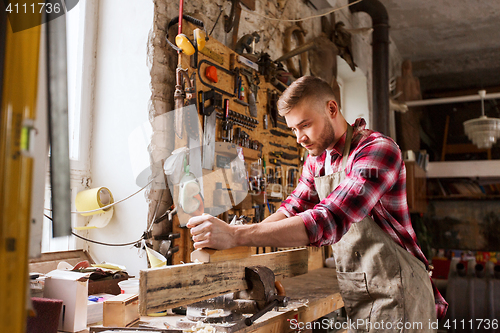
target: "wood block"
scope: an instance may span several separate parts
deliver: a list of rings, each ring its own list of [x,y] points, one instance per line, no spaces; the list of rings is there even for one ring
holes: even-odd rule
[[[309,256],[308,259],[308,270],[310,271],[324,267],[324,252],[322,247],[308,247]]]
[[[191,253],[191,262],[194,263],[196,259],[202,263],[215,262],[246,258],[250,257],[253,254],[250,247],[238,247],[225,250],[203,249],[197,249]]]
[[[103,305],[103,326],[108,327],[127,327],[132,325],[140,319],[138,311],[138,296],[135,294],[121,294],[105,301]]]
[[[140,271],[140,313],[145,314],[192,303],[198,301],[237,291],[244,290],[248,288],[245,278],[244,268],[248,266],[262,265],[271,269],[274,273],[277,280],[307,273],[308,267],[308,249],[299,249],[266,254],[256,255],[243,259],[201,264],[190,264],[169,266],[161,268],[153,268]]]

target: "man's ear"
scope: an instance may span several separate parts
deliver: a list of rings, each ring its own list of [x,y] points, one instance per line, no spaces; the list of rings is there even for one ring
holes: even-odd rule
[[[335,117],[338,113],[338,105],[336,101],[334,100],[330,100],[328,101],[326,106],[328,115],[331,117]]]

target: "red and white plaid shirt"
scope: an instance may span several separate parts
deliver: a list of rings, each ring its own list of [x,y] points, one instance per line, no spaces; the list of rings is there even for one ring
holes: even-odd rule
[[[317,157],[309,156],[304,165],[298,185],[278,209],[289,217],[297,215],[301,216],[306,227],[311,246],[329,245],[338,242],[349,229],[352,224],[370,215],[379,226],[397,243],[423,262],[428,268],[428,262],[417,243],[416,235],[412,226],[407,204],[406,189],[406,171],[400,150],[393,140],[380,133],[365,129],[366,123],[364,119],[358,118],[353,126],[353,135],[350,152],[346,168],[346,178],[329,196],[320,202],[313,178],[325,175],[325,167],[326,151]],[[346,137],[345,133],[334,146],[331,157],[332,168],[335,173],[342,170],[342,154]],[[444,317],[448,304],[433,284],[438,319]]]

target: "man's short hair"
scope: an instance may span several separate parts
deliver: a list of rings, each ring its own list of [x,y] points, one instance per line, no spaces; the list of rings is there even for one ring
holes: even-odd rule
[[[306,98],[321,99],[328,98],[334,100],[336,100],[334,93],[331,87],[327,82],[320,78],[311,76],[302,76],[302,77],[293,82],[282,94],[277,103],[279,113],[282,117]]]

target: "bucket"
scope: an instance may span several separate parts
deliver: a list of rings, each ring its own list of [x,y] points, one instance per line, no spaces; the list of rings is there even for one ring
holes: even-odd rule
[[[122,294],[139,294],[139,279],[129,279],[122,281],[118,282]]]

